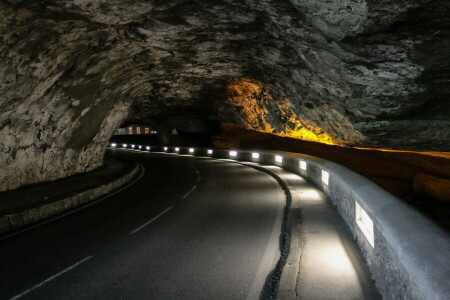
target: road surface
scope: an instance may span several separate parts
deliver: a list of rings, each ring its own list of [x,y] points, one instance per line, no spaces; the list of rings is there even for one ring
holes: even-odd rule
[[[0,299],[258,299],[266,279],[279,257],[279,240],[283,209],[286,203],[284,192],[272,177],[255,169],[224,161],[153,154],[143,152],[114,150],[114,156],[132,160],[142,164],[146,171],[142,179],[129,188],[103,201],[72,214],[0,241]]]

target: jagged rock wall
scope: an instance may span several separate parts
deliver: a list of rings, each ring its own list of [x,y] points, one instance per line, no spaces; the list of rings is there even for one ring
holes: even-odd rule
[[[351,146],[448,150],[450,143],[450,105],[448,100],[450,71],[450,2],[438,0],[220,0],[199,1],[177,0],[49,0],[43,1],[0,0],[0,176],[0,190],[11,189],[24,184],[53,179],[92,169],[101,164],[106,142],[113,130],[125,120],[150,123],[164,132],[176,127],[183,130],[209,132],[211,122],[224,121],[259,130],[306,139]]]
[[[112,45],[111,37],[122,35],[119,31],[79,20],[73,21],[57,20],[59,16],[46,18],[28,9],[13,9],[0,1],[1,36],[0,85],[0,167],[0,191],[15,188],[21,185],[60,178],[80,172],[88,171],[101,165],[109,137],[127,116],[131,102],[130,98],[138,97],[149,90],[149,85],[145,79],[144,72],[139,68],[130,68],[126,74],[121,69],[133,63],[130,57],[133,53],[139,54],[143,48],[125,40],[117,41]],[[125,78],[129,75],[133,80]],[[105,47],[106,42],[111,46]]]

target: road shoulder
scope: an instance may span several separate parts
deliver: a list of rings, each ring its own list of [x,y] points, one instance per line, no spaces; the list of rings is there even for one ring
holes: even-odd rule
[[[110,158],[106,158],[103,166],[93,171],[68,177],[54,181],[36,184],[13,190],[0,193],[0,238],[4,238],[9,235],[28,227],[63,214],[80,207],[88,204],[102,197],[122,188],[137,178],[142,171],[142,167],[135,163]]]

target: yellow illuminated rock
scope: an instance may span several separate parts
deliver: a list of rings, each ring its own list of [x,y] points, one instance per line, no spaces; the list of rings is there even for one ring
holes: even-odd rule
[[[331,136],[326,133],[320,128],[313,126],[309,126],[303,123],[298,119],[289,102],[282,99],[275,100],[263,83],[249,78],[237,78],[230,81],[227,88],[228,101],[234,106],[238,108],[244,124],[247,128],[269,133],[273,133],[282,136],[328,144],[335,144]],[[273,106],[276,107],[279,112],[280,119],[285,120],[283,130],[275,130],[269,121],[269,118],[273,117]],[[270,106],[272,110],[268,110]]]
[[[266,119],[269,114],[269,109],[263,104],[273,100],[269,93],[264,88],[263,84],[255,80],[244,78],[238,78],[240,79],[235,79],[230,82],[227,87],[227,91],[228,99],[232,105],[238,107],[242,116],[243,120],[246,124],[248,128],[260,130],[266,132],[272,133],[274,129]]]

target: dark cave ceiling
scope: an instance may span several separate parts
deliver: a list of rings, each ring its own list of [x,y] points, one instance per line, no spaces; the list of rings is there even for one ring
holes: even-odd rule
[[[214,0],[195,1],[175,0],[50,0],[44,1],[0,0],[0,130],[3,140],[1,165],[10,168],[26,168],[9,157],[11,152],[38,166],[47,160],[59,160],[59,166],[73,166],[78,171],[89,169],[99,161],[109,136],[123,121],[148,123],[161,130],[177,127],[188,132],[210,132],[215,122],[230,122],[243,127],[310,140],[349,146],[431,150],[449,150],[450,136],[450,1],[430,0]],[[88,150],[95,157],[87,160]],[[41,174],[53,172],[40,169]]]

